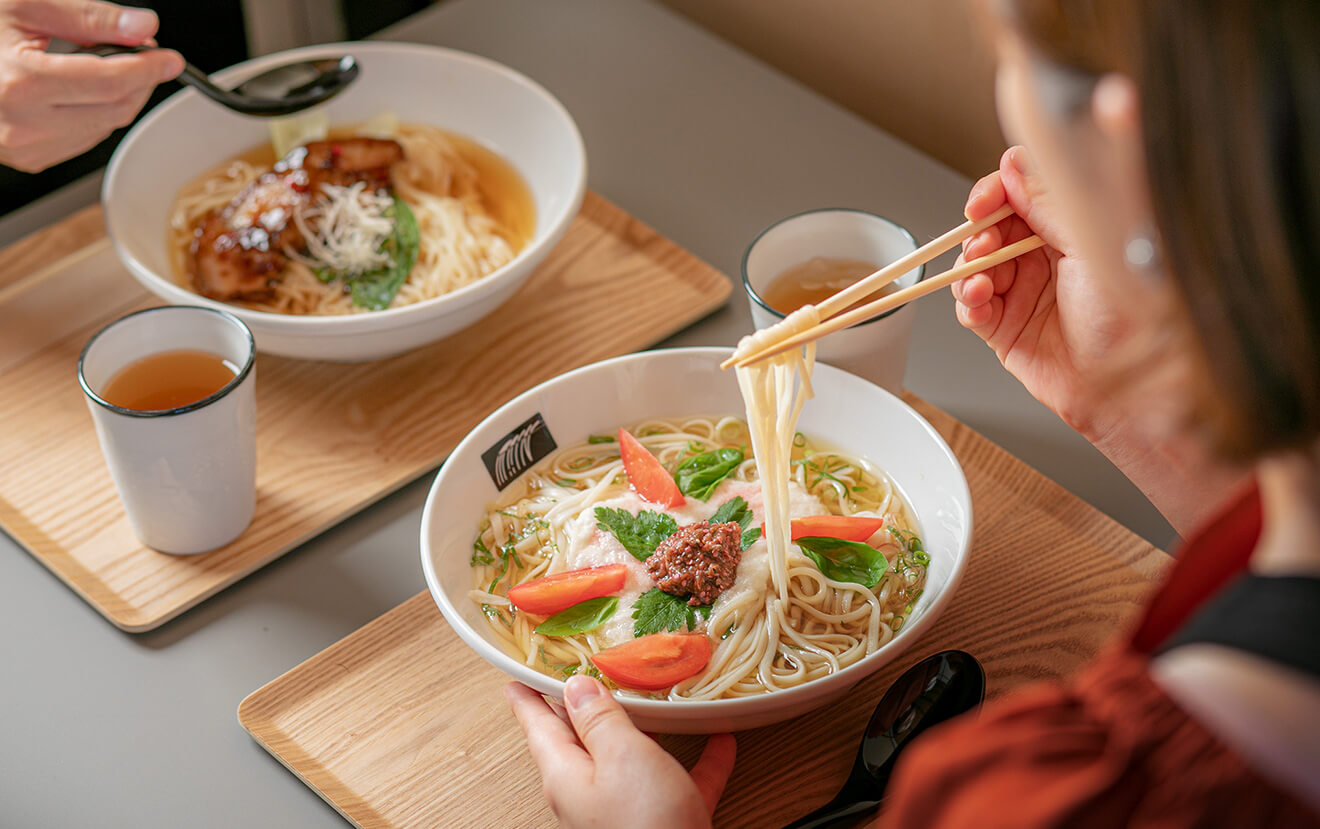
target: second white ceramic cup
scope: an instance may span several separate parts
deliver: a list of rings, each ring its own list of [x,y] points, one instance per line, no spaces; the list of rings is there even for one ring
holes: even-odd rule
[[[770,307],[763,298],[766,285],[786,270],[815,257],[845,258],[873,262],[878,269],[916,250],[916,241],[906,229],[885,218],[860,210],[844,208],[825,208],[794,215],[769,226],[754,239],[742,259],[742,277],[755,327],[760,329],[778,322],[786,315]],[[903,387],[915,311],[911,303],[875,319],[829,335],[818,341],[817,359],[867,379],[898,395]],[[924,266],[903,274],[895,283],[900,289],[915,284],[924,277]]]
[[[102,328],[86,345],[78,362],[78,379],[86,397],[104,456],[134,533],[144,545],[165,553],[194,554],[217,549],[238,537],[253,520],[256,498],[256,469],[255,344],[249,328],[231,314],[201,307],[167,306],[132,313]],[[168,410],[142,411],[118,407],[100,396],[106,385],[124,367],[147,356],[173,350],[197,350],[216,354],[237,370],[234,378],[217,392],[195,403]]]

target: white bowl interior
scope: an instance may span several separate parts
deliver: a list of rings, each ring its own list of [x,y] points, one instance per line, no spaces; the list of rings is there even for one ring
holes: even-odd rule
[[[434,597],[455,630],[486,659],[515,678],[550,695],[561,694],[562,683],[534,671],[504,654],[489,633],[488,623],[467,595],[473,585],[469,559],[478,521],[486,506],[500,495],[480,456],[535,413],[540,413],[561,448],[644,418],[704,414],[742,414],[743,405],[733,373],[720,371],[717,364],[730,353],[725,349],[707,348],[646,352],[592,365],[547,382],[506,404],[471,432],[443,465],[429,495],[422,525],[422,563]],[[674,732],[758,725],[776,720],[775,711],[801,712],[803,700],[827,701],[899,654],[932,622],[955,588],[971,539],[971,507],[965,478],[954,456],[931,426],[898,398],[868,382],[831,366],[819,365],[813,380],[819,402],[806,404],[799,429],[817,440],[861,455],[880,465],[895,481],[915,513],[931,562],[926,588],[910,620],[890,644],[838,674],[795,688],[754,698],[683,703],[627,698],[623,701],[635,719]]]
[[[334,126],[360,122],[388,110],[402,121],[429,124],[464,135],[498,153],[520,172],[532,193],[536,209],[536,233],[523,255],[554,233],[557,219],[567,223],[580,198],[585,166],[580,136],[568,113],[545,90],[514,71],[486,59],[451,50],[419,45],[369,42],[309,47],[264,57],[228,69],[214,76],[222,85],[232,85],[275,65],[296,59],[351,53],[359,60],[363,73],[346,91],[324,105]],[[190,89],[179,92],[157,107],[132,130],[111,162],[103,192],[107,228],[122,257],[128,257],[163,283],[150,286],[171,300],[213,304],[173,284],[167,246],[167,223],[171,205],[179,189],[209,168],[269,139],[267,120],[233,114]],[[291,318],[303,322],[325,322],[328,318]]]

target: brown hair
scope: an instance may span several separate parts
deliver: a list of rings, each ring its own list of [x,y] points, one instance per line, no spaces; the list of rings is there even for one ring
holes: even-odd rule
[[[1311,445],[1320,437],[1320,4],[1314,0],[1007,0],[1013,24],[1044,59],[1094,75],[1114,71],[1130,76],[1139,89],[1151,197],[1164,249],[1165,265],[1178,288],[1203,358],[1196,415],[1227,455],[1241,459]]]

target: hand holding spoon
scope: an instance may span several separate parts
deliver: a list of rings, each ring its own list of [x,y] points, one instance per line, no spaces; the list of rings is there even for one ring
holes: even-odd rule
[[[214,84],[204,72],[186,61],[184,70],[177,80],[196,89],[212,100],[242,114],[267,117],[289,115],[309,108],[328,100],[341,92],[356,79],[361,70],[354,57],[345,56],[296,61],[272,68],[228,90]],[[107,57],[114,54],[135,53],[157,48],[150,46],[121,46],[110,44],[85,47],[81,52]]]
[[[786,829],[821,829],[853,825],[860,818],[877,810],[883,802],[885,788],[902,748],[927,728],[978,707],[984,698],[985,674],[979,662],[965,651],[949,650],[928,657],[903,673],[885,693],[873,712],[848,779],[834,799],[819,809],[789,825]]]

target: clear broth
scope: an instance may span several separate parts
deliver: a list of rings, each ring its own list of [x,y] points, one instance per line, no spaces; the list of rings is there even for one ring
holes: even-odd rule
[[[139,411],[162,411],[186,406],[204,399],[218,392],[234,379],[238,370],[228,361],[213,353],[195,350],[172,350],[144,357],[125,366],[112,377],[101,392],[101,398],[116,406]]]
[[[770,280],[761,294],[767,305],[786,315],[807,304],[817,304],[879,269],[875,264],[862,260],[818,256],[788,268]],[[898,287],[891,283],[849,307],[854,307],[896,291]]]
[[[499,223],[503,236],[517,255],[533,237],[536,229],[535,205],[530,190],[522,176],[510,162],[470,138],[445,130],[440,130],[452,144],[459,155],[476,170],[483,207]],[[240,160],[259,168],[269,169],[278,161],[271,143],[267,141],[238,154],[198,176],[194,182],[209,178]],[[172,267],[176,282],[185,286],[191,285],[187,244],[180,244],[174,230],[167,227]],[[344,139],[356,136],[359,124],[330,128],[328,139]]]

